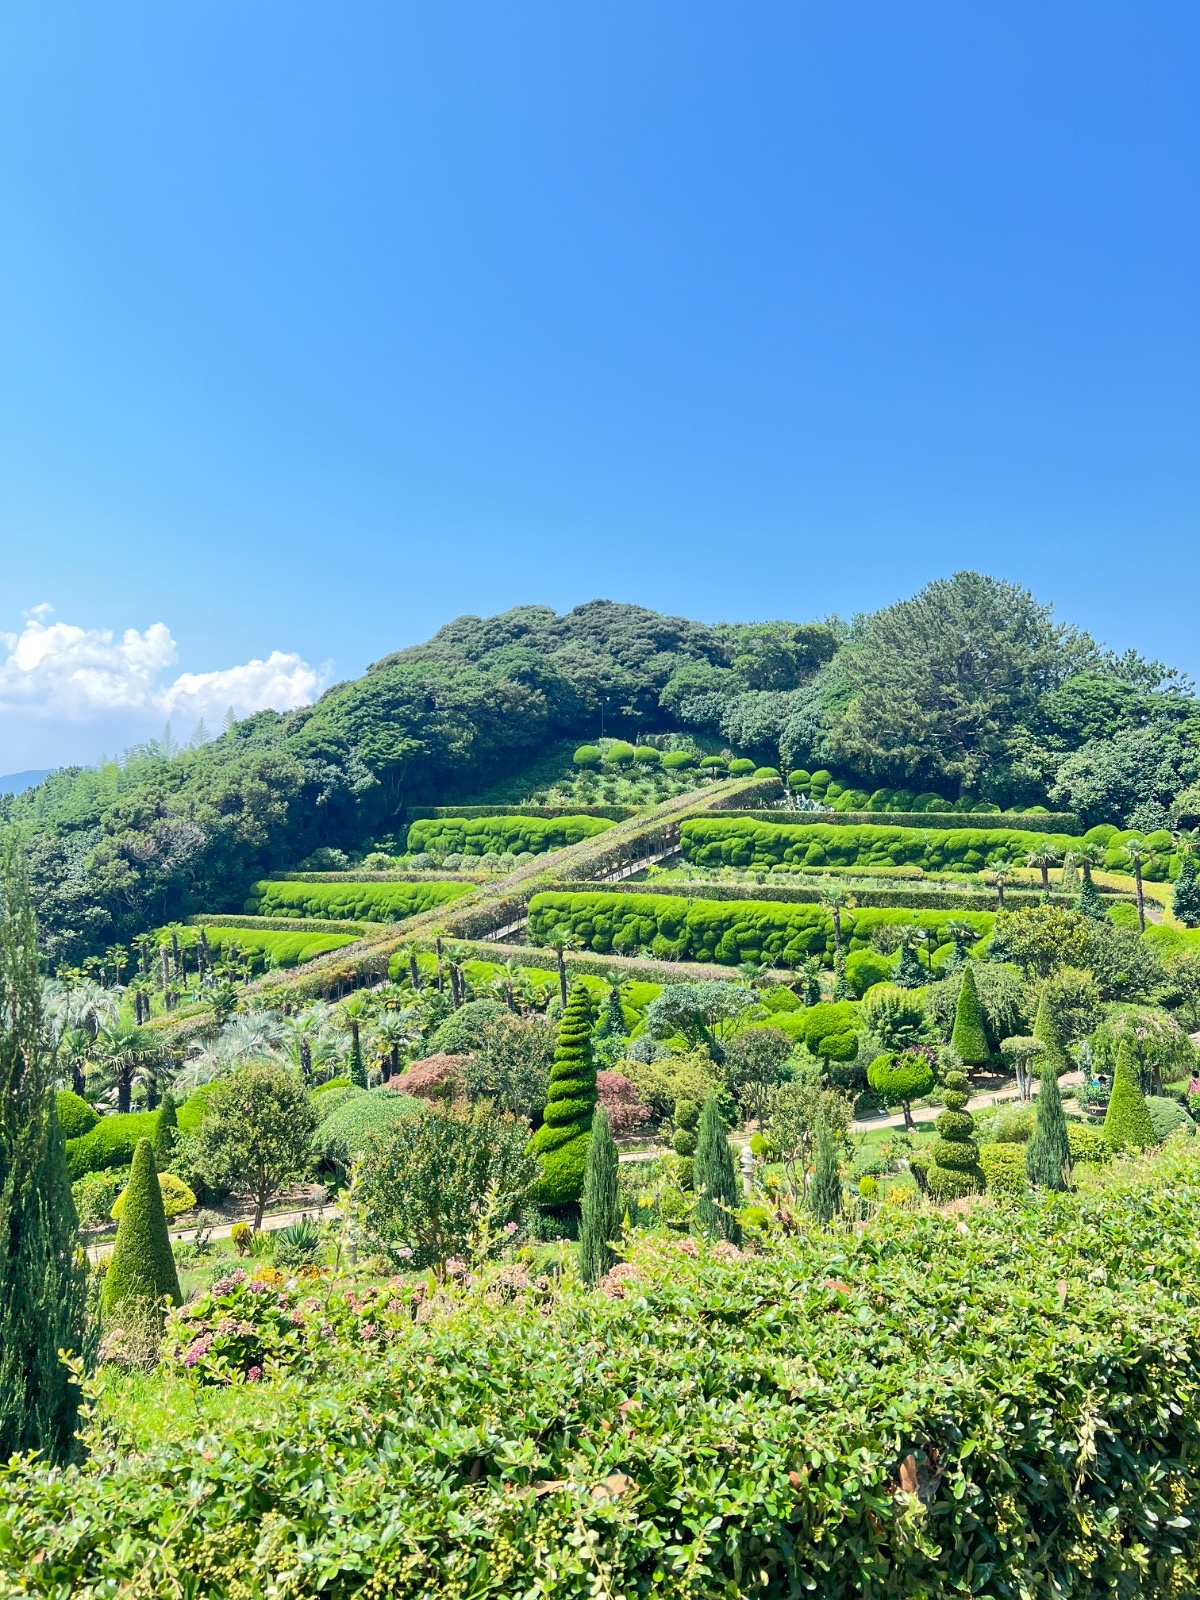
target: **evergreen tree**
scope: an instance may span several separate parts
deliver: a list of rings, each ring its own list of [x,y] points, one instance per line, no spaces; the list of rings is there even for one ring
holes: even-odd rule
[[[932,1161],[926,1179],[930,1195],[937,1200],[944,1201],[983,1191],[986,1180],[979,1164],[978,1148],[973,1138],[974,1118],[965,1110],[968,1100],[966,1075],[953,1070],[945,1075],[943,1097],[946,1108],[938,1117],[935,1124],[939,1136],[932,1149]]]
[[[620,1225],[618,1194],[618,1152],[610,1131],[606,1111],[601,1107],[596,1110],[593,1118],[582,1197],[579,1242],[579,1264],[584,1283],[593,1284],[606,1273],[617,1259],[610,1242],[617,1236]]]
[[[614,984],[609,987],[603,1016],[601,1020],[600,1033],[607,1038],[623,1038],[626,1032],[626,1026],[621,1003],[620,988]]]
[[[72,1442],[79,1395],[58,1355],[59,1348],[85,1354],[87,1271],[76,1262],[77,1223],[57,1115],[53,1065],[45,1045],[36,927],[21,853],[10,837],[0,857],[0,1461],[17,1451],[42,1450],[51,1461],[63,1462]]]
[[[991,1054],[986,1037],[983,1011],[979,998],[973,965],[967,964],[959,984],[951,1046],[958,1059],[970,1066],[981,1066],[987,1062]]]
[[[858,998],[856,993],[846,974],[844,961],[839,952],[835,960],[834,980],[832,988],[832,998],[835,1002],[846,1000],[854,1001]]]
[[[1071,1063],[1063,1044],[1060,1028],[1051,992],[1044,987],[1038,1006],[1032,1037],[1044,1047],[1038,1063],[1039,1075],[1043,1077],[1047,1071],[1053,1071],[1056,1078],[1069,1069]]]
[[[357,1017],[350,1020],[351,1032],[351,1042],[349,1076],[352,1084],[364,1090],[367,1086],[367,1081],[361,1045],[360,1026]]]
[[[148,1138],[137,1141],[114,1250],[102,1290],[101,1309],[106,1323],[136,1306],[138,1315],[162,1317],[165,1299],[179,1305],[182,1299],[152,1147]]]
[[[712,1238],[721,1237],[733,1243],[740,1243],[742,1230],[735,1213],[740,1204],[741,1193],[725,1126],[720,1114],[717,1096],[708,1097],[701,1113],[693,1169],[693,1186],[697,1196],[697,1215],[702,1228]]]
[[[541,1157],[541,1176],[536,1196],[540,1204],[550,1208],[577,1203],[583,1188],[593,1114],[597,1099],[596,1072],[591,1053],[591,1003],[587,989],[579,983],[569,991],[568,1000],[559,1025],[555,1054],[550,1074],[542,1125],[533,1136],[529,1145],[530,1154]]]
[[[1057,1073],[1052,1061],[1048,1062],[1043,1055],[1039,1092],[1036,1099],[1035,1126],[1026,1150],[1026,1173],[1031,1183],[1043,1189],[1061,1191],[1069,1188],[1071,1169],[1070,1150]]]
[[[808,1209],[818,1222],[827,1227],[842,1208],[842,1187],[835,1141],[828,1123],[823,1117],[818,1124],[814,1169],[805,1200]]]
[[[1197,872],[1195,853],[1189,848],[1182,855],[1179,874],[1173,893],[1172,908],[1174,916],[1190,928],[1200,923],[1200,876]]]
[[[1118,1050],[1112,1088],[1103,1128],[1105,1137],[1114,1150],[1142,1150],[1157,1142],[1149,1111],[1140,1084],[1139,1073],[1127,1040],[1122,1040]]]
[[[1083,915],[1094,921],[1106,921],[1106,914],[1102,898],[1090,875],[1083,877],[1077,901],[1077,910]]]
[[[912,944],[905,943],[901,947],[892,980],[895,985],[904,988],[917,988],[925,986],[929,981],[929,976]]]
[[[178,1134],[178,1125],[176,1105],[172,1091],[166,1090],[158,1113],[153,1142],[153,1147],[156,1166],[159,1171],[164,1171],[169,1169],[175,1150]]]

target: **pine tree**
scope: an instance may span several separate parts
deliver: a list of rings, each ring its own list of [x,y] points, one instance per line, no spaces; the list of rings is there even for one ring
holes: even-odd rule
[[[114,1249],[102,1290],[101,1309],[106,1323],[136,1307],[135,1315],[162,1317],[165,1299],[179,1305],[182,1299],[151,1142],[146,1138],[137,1142]]]
[[[828,1226],[842,1208],[842,1187],[835,1141],[827,1121],[821,1119],[818,1127],[813,1175],[805,1199],[807,1208],[820,1224]]]
[[[980,1165],[978,1147],[973,1139],[974,1119],[965,1109],[968,1102],[966,1074],[952,1070],[945,1075],[943,1097],[946,1108],[938,1117],[935,1124],[939,1136],[932,1149],[932,1161],[927,1174],[928,1191],[934,1199],[944,1201],[983,1191],[986,1184]]]
[[[610,984],[600,1030],[606,1038],[623,1038],[627,1030],[622,1007],[619,986]]]
[[[721,1237],[735,1244],[741,1241],[741,1228],[735,1213],[740,1203],[741,1193],[726,1129],[719,1110],[717,1097],[713,1094],[705,1103],[700,1119],[693,1169],[693,1186],[697,1196],[697,1218],[709,1237]]]
[[[1106,914],[1104,904],[1097,888],[1090,875],[1082,879],[1077,902],[1077,910],[1083,915],[1094,921],[1102,921],[1106,919]]]
[[[87,1272],[76,1262],[77,1222],[57,1117],[52,1063],[45,1050],[35,923],[21,856],[10,838],[0,859],[0,1461],[14,1452],[40,1450],[52,1461],[63,1462],[71,1446],[80,1394],[58,1356],[59,1348],[85,1354]]]
[[[1195,854],[1190,848],[1183,853],[1179,874],[1173,893],[1172,908],[1174,916],[1190,928],[1200,923],[1200,879],[1198,875]]]
[[[1063,1191],[1069,1187],[1071,1168],[1070,1150],[1057,1073],[1052,1062],[1047,1062],[1043,1056],[1040,1086],[1036,1101],[1035,1126],[1026,1150],[1026,1173],[1031,1183],[1046,1190]]]
[[[892,981],[896,985],[903,988],[921,988],[929,982],[929,976],[914,948],[908,944],[904,944],[901,948]]]
[[[579,1242],[579,1266],[584,1282],[591,1285],[606,1273],[617,1259],[610,1242],[617,1236],[620,1225],[618,1193],[618,1152],[610,1131],[606,1113],[602,1107],[596,1110],[593,1118],[582,1197]]]
[[[988,1061],[990,1054],[985,1031],[983,1010],[979,998],[973,965],[968,964],[964,969],[958,992],[951,1046],[958,1059],[970,1066],[981,1066]]]
[[[169,1169],[175,1150],[178,1133],[178,1125],[176,1105],[172,1091],[166,1090],[159,1110],[154,1134],[153,1147],[156,1167],[161,1172]]]
[[[541,1157],[541,1176],[536,1195],[540,1204],[551,1208],[578,1202],[583,1188],[593,1114],[597,1098],[596,1073],[591,1050],[591,1002],[587,989],[579,983],[569,991],[568,1000],[560,1022],[542,1124],[529,1143],[530,1153]]]
[[[1142,1150],[1157,1142],[1153,1125],[1139,1079],[1139,1074],[1127,1040],[1122,1040],[1118,1052],[1111,1093],[1103,1127],[1104,1135],[1114,1150]]]

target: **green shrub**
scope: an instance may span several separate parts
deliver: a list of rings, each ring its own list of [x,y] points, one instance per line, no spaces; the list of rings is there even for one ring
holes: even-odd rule
[[[396,1092],[386,1085],[372,1090],[353,1089],[327,1112],[312,1136],[313,1151],[318,1158],[348,1171],[356,1157],[362,1154],[372,1136],[385,1134],[399,1117],[423,1111],[424,1103],[414,1097]]]
[[[634,764],[645,767],[656,767],[662,763],[662,753],[653,747],[644,745],[635,747],[634,756]]]
[[[912,828],[822,823],[767,823],[734,816],[689,817],[681,823],[681,847],[685,860],[704,867],[733,866],[756,869],[784,865],[913,865],[932,872],[956,867],[971,870],[1023,861],[1028,854],[1043,845],[1062,851],[1083,842],[1063,834],[1038,834],[1003,828]]]
[[[378,922],[398,921],[449,903],[472,891],[472,884],[438,879],[427,883],[394,882],[262,880],[255,884],[244,906],[248,914]],[[321,935],[315,937],[338,940],[336,948],[353,936]],[[301,938],[305,936],[277,934],[277,938]],[[231,933],[241,942],[242,928]]]
[[[983,1011],[979,999],[973,967],[969,963],[962,972],[956,1006],[955,1019],[951,1040],[951,1047],[958,1059],[970,1066],[981,1066],[987,1062],[991,1054],[986,1037]]]
[[[558,1207],[578,1201],[583,1189],[592,1115],[597,1100],[596,1075],[591,1052],[592,1003],[588,989],[579,983],[571,988],[560,1026],[549,1083],[543,1125],[528,1144],[531,1155],[540,1158],[541,1174],[536,1197],[543,1206]]]
[[[195,1194],[182,1179],[168,1172],[158,1172],[158,1180],[165,1216],[170,1220],[194,1208],[197,1202]],[[118,1195],[111,1208],[111,1219],[119,1222],[127,1205],[127,1198],[130,1192],[127,1187]]]
[[[811,782],[811,774],[805,769],[794,769],[788,773],[787,782],[787,787],[794,792],[801,793],[807,791]]]
[[[595,769],[600,767],[603,758],[600,748],[595,745],[582,745],[574,751],[573,762],[577,767],[585,769]]]
[[[868,1083],[873,1092],[889,1106],[899,1105],[904,1112],[906,1126],[911,1129],[911,1102],[928,1094],[934,1085],[934,1074],[929,1061],[925,1055],[892,1053],[876,1057],[868,1069]]]
[[[1076,1122],[1070,1120],[1067,1124],[1067,1137],[1072,1163],[1085,1162],[1102,1164],[1111,1160],[1112,1148],[1100,1129]]]
[[[1143,1150],[1157,1142],[1154,1126],[1142,1092],[1129,1043],[1123,1039],[1118,1050],[1112,1088],[1104,1123],[1104,1136],[1115,1151]]]
[[[984,1176],[987,1193],[996,1195],[1023,1196],[1028,1190],[1025,1169],[1024,1151],[1020,1145],[1011,1143],[991,1143],[978,1145],[979,1164]]]
[[[996,1116],[993,1136],[996,1142],[1008,1144],[1025,1145],[1032,1136],[1036,1111],[1032,1105],[1011,1105],[1002,1108]]]
[[[69,1090],[59,1090],[56,1094],[57,1113],[60,1132],[65,1141],[82,1137],[95,1127],[99,1119],[92,1107],[80,1096]]]
[[[112,1205],[118,1194],[125,1186],[127,1175],[120,1171],[107,1171],[87,1174],[72,1184],[72,1194],[80,1226],[86,1228],[108,1223],[111,1219]]]
[[[683,770],[696,764],[696,759],[692,752],[684,750],[667,751],[662,758],[662,765],[664,769],[675,771]]]
[[[138,1140],[114,1250],[104,1279],[101,1300],[102,1312],[107,1325],[136,1307],[135,1316],[159,1315],[164,1300],[179,1305],[182,1297],[168,1233],[162,1194],[149,1138]]]
[[[270,968],[288,969],[355,942],[355,935],[347,932],[278,930],[222,924],[218,921],[204,924],[206,940],[213,960],[229,960],[234,948],[248,961],[252,973],[260,973]],[[184,945],[191,942],[186,936],[190,930],[185,930]],[[293,911],[286,914],[293,916],[305,914]]]
[[[69,1175],[73,1181],[89,1173],[130,1166],[140,1138],[152,1140],[157,1128],[157,1112],[137,1113],[118,1113],[101,1117],[93,1128],[81,1137],[68,1139],[65,1145]]]
[[[426,1053],[431,1056],[436,1054],[465,1055],[479,1047],[490,1025],[499,1017],[508,1014],[506,1006],[496,1001],[483,999],[466,1003],[440,1023],[429,1039]]]
[[[706,1100],[699,1119],[691,1183],[697,1195],[696,1218],[701,1228],[712,1238],[722,1238],[734,1244],[741,1242],[741,1231],[736,1212],[741,1200],[741,1188],[735,1170],[726,1127],[720,1112],[718,1097],[714,1094]]]
[[[735,758],[728,763],[728,770],[730,777],[749,777],[755,774],[756,770],[754,761],[743,758]],[[777,774],[772,768],[772,775],[777,776]]]
[[[1157,1142],[1160,1143],[1173,1133],[1183,1129],[1189,1137],[1195,1135],[1195,1123],[1183,1106],[1177,1101],[1166,1097],[1148,1096],[1145,1101]]]
[[[931,1150],[931,1163],[927,1175],[928,1193],[936,1201],[946,1201],[980,1191],[984,1185],[984,1175],[979,1163],[979,1152],[973,1138],[974,1118],[965,1110],[968,1100],[966,1075],[957,1071],[945,1074],[943,1097],[946,1109],[937,1117],[935,1125],[939,1136]]]
[[[491,853],[538,854],[572,845],[610,829],[614,824],[607,818],[579,815],[549,818],[515,815],[484,817],[447,817],[416,820],[409,828],[407,842],[408,853],[435,853],[443,857],[453,854],[475,857]]]
[[[845,961],[845,972],[847,980],[857,996],[861,998],[876,984],[890,982],[893,970],[893,961],[873,949],[865,948],[851,951]]]

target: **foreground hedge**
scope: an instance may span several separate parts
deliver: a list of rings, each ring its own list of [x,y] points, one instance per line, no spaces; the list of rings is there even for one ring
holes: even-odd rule
[[[344,1335],[345,1374],[176,1393],[139,1429],[94,1429],[85,1465],[56,1470],[18,1462],[0,1475],[1,1592],[91,1600],[123,1592],[193,1597],[524,1596],[537,1600],[646,1595],[681,1600],[712,1596],[994,1597],[998,1600],[1146,1600],[1195,1594],[1200,1586],[1200,1287],[1194,1219],[1200,1204],[1196,1159],[1174,1153],[1152,1174],[1098,1196],[1043,1196],[949,1217],[888,1208],[862,1232],[788,1241],[775,1256],[727,1262],[685,1241],[644,1246],[618,1300],[569,1288],[555,1297],[509,1273],[506,1294],[471,1291],[421,1320],[377,1329],[370,1353]]]
[[[834,947],[832,918],[824,907],[765,901],[688,900],[678,896],[599,891],[574,893],[542,892],[529,901],[529,934],[535,944],[544,945],[557,934],[576,937],[592,952],[634,953],[644,947],[661,959],[713,962],[724,965],[766,960],[786,966],[796,966],[812,955],[831,958]],[[873,927],[883,923],[919,926],[930,935],[934,948],[947,941],[946,925],[960,922],[970,924],[980,941],[990,934],[995,920],[992,913],[961,911],[943,912],[862,908],[842,913],[843,951],[867,948]]]
[[[815,865],[914,865],[930,872],[958,867],[970,870],[1010,863],[1023,863],[1030,852],[1044,847],[1059,852],[1083,845],[1082,839],[1062,834],[1043,834],[999,828],[962,827],[925,829],[825,824],[777,824],[722,817],[687,818],[681,825],[681,846],[685,859],[698,865],[767,868],[778,864]]]
[[[243,908],[249,915],[305,917],[339,920],[384,922],[397,921],[451,902],[473,891],[469,883],[436,879],[428,883],[343,881],[318,883],[289,880],[263,880],[254,884]]]
[[[443,856],[453,853],[481,856],[488,853],[542,853],[572,845],[612,828],[612,820],[584,814],[545,818],[513,814],[487,817],[443,817],[417,820],[409,827],[407,849],[410,854],[429,852]]]

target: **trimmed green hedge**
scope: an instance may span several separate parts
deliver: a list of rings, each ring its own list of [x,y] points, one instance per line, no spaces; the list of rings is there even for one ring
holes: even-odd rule
[[[130,1112],[103,1116],[87,1134],[64,1141],[69,1175],[73,1182],[88,1173],[131,1165],[138,1141],[143,1138],[153,1141],[157,1127],[158,1112]]]
[[[452,902],[473,891],[470,884],[452,881],[368,883],[353,881],[312,883],[287,880],[262,880],[255,884],[243,908],[250,915],[279,915],[373,922],[395,922]]]
[[[929,872],[953,868],[977,870],[990,866],[1024,862],[1026,855],[1044,845],[1061,851],[1084,841],[1068,836],[982,828],[917,829],[829,824],[764,823],[738,818],[713,816],[686,818],[681,825],[681,850],[686,860],[707,867],[731,866],[766,870],[775,865],[915,865]]]
[[[505,815],[475,818],[446,817],[413,821],[406,840],[409,854],[428,852],[444,856],[451,853],[480,856],[489,853],[543,853],[578,843],[612,827],[613,823],[606,818],[583,815],[542,818],[517,815]]]
[[[542,892],[529,902],[529,933],[534,944],[543,945],[557,933],[577,937],[592,952],[632,954],[645,947],[661,959],[712,962],[725,965],[764,960],[796,967],[812,954],[828,959],[833,953],[833,921],[824,907],[759,901],[687,900],[678,896],[597,891],[580,893]],[[885,923],[921,926],[936,946],[948,941],[943,931],[948,923],[959,921],[972,925],[980,941],[990,935],[995,920],[992,912],[939,912],[862,908],[842,913],[844,950],[866,948],[873,927]]]
[[[269,967],[290,968],[355,942],[358,934],[311,931],[279,931],[250,926],[230,926],[216,922],[203,924],[207,943],[215,960],[223,960],[232,946],[250,957],[252,971],[260,971]],[[199,928],[184,930],[180,942],[192,949],[198,942]]]

